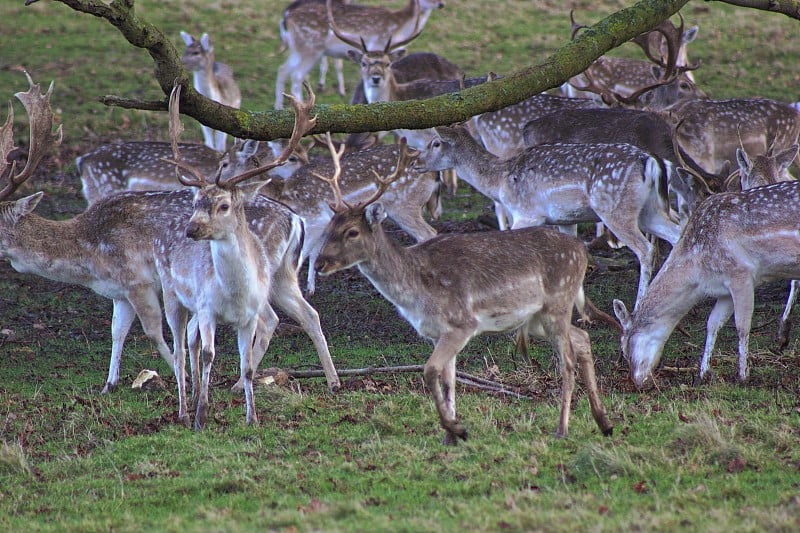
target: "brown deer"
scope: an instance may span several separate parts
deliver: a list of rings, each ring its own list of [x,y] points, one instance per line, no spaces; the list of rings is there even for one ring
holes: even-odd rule
[[[403,247],[389,238],[381,225],[387,214],[378,201],[391,182],[415,156],[401,145],[400,155],[394,174],[378,179],[378,191],[355,206],[346,203],[337,184],[342,171],[337,163],[332,177],[318,176],[331,184],[336,198],[335,214],[325,230],[325,244],[314,266],[318,273],[324,275],[355,266],[421,335],[434,343],[434,350],[424,367],[424,380],[434,399],[445,434],[445,445],[467,438],[467,429],[458,421],[455,398],[455,364],[457,355],[472,337],[486,331],[505,331],[522,328],[551,342],[559,356],[562,376],[561,414],[556,436],[567,436],[576,364],[580,369],[586,386],[593,416],[604,435],[611,435],[613,428],[601,401],[596,381],[589,337],[585,331],[571,325],[572,310],[575,305],[582,313],[586,302],[582,286],[588,259],[584,246],[575,238],[544,228],[531,228],[506,232],[482,232],[467,234],[447,234],[410,247]],[[459,261],[459,268],[453,269],[453,260]]]
[[[738,381],[745,381],[748,376],[748,346],[754,302],[754,289],[766,281],[800,278],[800,236],[797,230],[800,225],[800,182],[790,181],[741,191],[714,194],[702,202],[692,213],[680,237],[637,308],[630,315],[621,300],[614,300],[615,313],[623,327],[621,343],[624,356],[629,360],[632,380],[640,388],[653,375],[668,337],[684,315],[703,299],[711,297],[717,300],[707,320],[707,335],[697,380],[708,379],[711,357],[719,330],[733,313],[738,337]]]
[[[643,298],[653,272],[655,247],[644,234],[652,234],[672,243],[677,241],[681,228],[672,218],[668,204],[665,168],[661,160],[635,147],[625,144],[555,144],[530,147],[516,157],[503,160],[489,153],[462,127],[438,127],[437,135],[422,152],[414,168],[421,172],[454,167],[462,178],[494,202],[500,229],[550,224],[575,234],[577,222],[603,222],[618,238],[621,243],[631,248],[641,264],[637,303]]]
[[[38,193],[13,201],[7,200],[20,184],[32,174],[49,146],[57,141],[52,134],[52,115],[49,104],[50,90],[42,97],[38,86],[29,79],[30,90],[17,96],[25,102],[31,121],[31,137],[28,162],[21,172],[3,167],[0,178],[9,182],[0,193],[0,258],[9,260],[13,268],[61,282],[84,286],[113,301],[111,355],[108,376],[102,393],[110,392],[117,386],[124,340],[137,315],[145,333],[172,369],[173,363],[172,353],[163,338],[161,309],[159,299],[161,287],[154,261],[152,245],[159,232],[172,227],[184,227],[192,211],[192,195],[190,191],[120,193],[92,205],[83,213],[71,219],[56,221],[41,218],[32,212],[44,193]],[[246,207],[251,228],[269,244],[277,240],[279,245],[265,244],[273,253],[273,303],[301,325],[313,340],[331,389],[338,389],[339,383],[316,312],[303,298],[297,280],[299,266],[297,259],[302,242],[302,220],[283,205],[260,196]],[[11,119],[0,130],[1,162],[13,149]]]
[[[303,219],[306,232],[300,263],[309,258],[307,293],[312,295],[315,290],[315,277],[313,265],[322,244],[323,233],[332,215],[329,204],[333,200],[329,187],[312,176],[316,174],[328,175],[332,172],[333,164],[332,160],[314,161],[300,169],[285,181],[275,181],[266,187],[262,192],[292,208]],[[422,216],[422,210],[438,186],[436,174],[422,174],[410,169],[403,169],[397,179],[390,185],[383,198],[385,209],[392,220],[418,242],[430,239],[436,235],[436,230],[428,224]],[[346,154],[341,158],[342,174],[340,185],[343,196],[348,202],[358,202],[375,192],[374,173],[387,174],[394,171],[399,149],[397,145],[380,144],[366,149]],[[341,144],[340,149],[344,150],[345,146]]]
[[[183,188],[175,173],[175,165],[165,161],[173,155],[170,143],[154,141],[126,141],[128,142],[103,144],[75,159],[80,174],[83,197],[91,204],[113,193],[123,191],[176,190]],[[225,166],[225,172],[230,175],[258,166],[260,160],[266,160],[270,155],[277,157],[284,149],[278,141],[261,142],[249,140],[238,140],[223,154],[202,144],[192,143],[179,143],[182,159],[206,175],[214,175],[220,165]],[[304,144],[299,144],[284,164],[268,171],[265,175],[286,178],[302,166],[308,163],[308,149]]]
[[[349,34],[361,36],[368,47],[382,46],[390,38],[397,43],[424,26],[433,10],[444,7],[444,2],[435,0],[409,0],[405,7],[395,11],[380,7],[341,3],[328,0],[324,6],[321,2],[305,2],[293,9],[284,21],[286,47],[289,51],[289,57],[278,69],[275,109],[281,109],[283,105],[283,92],[287,79],[291,77],[291,94],[301,98],[301,84],[314,65],[324,56],[345,58],[351,46],[338,39],[329,27],[328,10],[333,12],[339,26]]]
[[[238,109],[241,104],[241,95],[239,87],[234,79],[232,70],[228,65],[215,61],[214,49],[206,32],[198,40],[186,32],[181,31],[181,36],[186,46],[182,59],[185,68],[193,72],[194,87],[199,93],[216,102]],[[214,130],[205,125],[201,124],[205,145],[222,153],[226,149],[227,133]]]
[[[622,58],[611,56],[601,56],[581,74],[574,77],[562,85],[562,93],[570,97],[580,97],[606,100],[606,95],[615,94],[624,98],[641,95],[644,89],[657,83],[665,88],[661,92],[668,92],[673,101],[695,96],[700,92],[695,85],[692,70],[696,69],[698,65],[689,63],[687,49],[689,44],[696,38],[698,31],[697,25],[685,30],[682,15],[678,28],[669,20],[665,20],[652,30],[639,35],[631,41],[641,47],[648,60]],[[571,39],[575,38],[579,30],[588,27],[575,23],[574,12],[570,11]],[[668,74],[674,70],[674,77]]]

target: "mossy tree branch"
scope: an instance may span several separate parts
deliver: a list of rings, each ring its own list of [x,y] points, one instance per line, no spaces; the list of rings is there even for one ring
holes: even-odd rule
[[[588,67],[596,58],[677,13],[690,0],[641,0],[638,4],[621,10],[602,20],[557,50],[542,63],[522,69],[495,81],[431,99],[366,105],[319,105],[314,108],[318,118],[315,134],[327,131],[347,133],[423,128],[463,121],[477,114],[497,110],[559,85]],[[291,136],[294,115],[290,110],[274,111],[237,110],[214,102],[196,92],[175,48],[162,31],[136,15],[133,0],[114,0],[108,4],[94,0],[56,0],[77,11],[103,18],[116,27],[132,46],[147,49],[155,64],[154,76],[165,95],[164,101],[141,101],[112,96],[103,97],[101,101],[109,105],[148,110],[166,109],[166,98],[176,80],[184,86],[181,101],[181,112],[213,128],[227,132],[237,137],[267,140]],[[798,19],[798,0],[719,0],[728,3],[787,14],[794,13]],[[26,5],[36,0],[27,0]]]

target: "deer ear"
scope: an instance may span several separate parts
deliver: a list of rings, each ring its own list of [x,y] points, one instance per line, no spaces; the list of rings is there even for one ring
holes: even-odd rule
[[[20,199],[14,202],[13,213],[15,219],[18,219],[23,216],[28,214],[33,211],[41,199],[44,193],[41,191],[31,195]]]
[[[407,51],[406,49],[399,49],[392,52],[391,53],[389,57],[390,57],[390,61],[393,63],[397,61],[406,55]]]
[[[358,64],[360,64],[362,56],[364,55],[362,53],[352,49],[347,50],[347,57],[354,62]]]
[[[787,169],[797,156],[798,154],[799,144],[794,144],[785,150],[777,154],[776,161],[781,169]]]
[[[193,42],[194,41],[193,37],[189,34],[183,31],[180,32],[181,37],[184,42],[186,46],[190,46]]]
[[[245,158],[252,157],[256,154],[260,146],[260,142],[256,140],[248,139],[242,143],[239,150],[240,156]]]
[[[381,223],[387,216],[384,208],[381,203],[377,202],[366,207],[365,214],[368,224],[373,228]]]
[[[271,182],[271,178],[267,179],[254,181],[248,183],[237,185],[244,196],[247,201],[251,200],[260,193],[261,189]]]
[[[201,45],[203,49],[207,51],[211,49],[210,41],[209,36],[207,33],[203,33],[201,37]]]
[[[630,330],[631,321],[630,316],[626,307],[624,303],[621,300],[615,299],[613,301],[613,307],[615,314],[621,325],[624,331]]]
[[[737,163],[740,169],[746,172],[750,170],[751,166],[751,162],[745,151],[740,148],[736,148],[736,155]]]

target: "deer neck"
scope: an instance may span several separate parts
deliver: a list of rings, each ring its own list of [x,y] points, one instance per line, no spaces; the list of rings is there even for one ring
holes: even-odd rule
[[[459,177],[471,185],[481,193],[493,200],[499,200],[499,189],[504,177],[504,170],[503,160],[485,149],[470,137],[465,136],[456,151],[454,159],[455,163],[454,167]]]
[[[193,73],[193,83],[196,90],[201,94],[215,101],[219,101],[221,97],[221,92],[219,84],[214,73],[214,62],[213,57],[209,57],[203,70],[195,70]]]
[[[265,271],[262,252],[259,248],[254,236],[245,223],[241,223],[235,231],[227,234],[222,238],[209,241],[210,250],[214,273],[217,282],[220,286],[225,288],[226,294],[230,294],[233,300],[249,300],[256,291],[255,288],[263,283],[261,273]],[[244,221],[244,213],[240,220]]]

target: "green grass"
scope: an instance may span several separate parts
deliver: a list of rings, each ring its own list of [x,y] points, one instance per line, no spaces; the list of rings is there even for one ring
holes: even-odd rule
[[[6,262],[0,263],[0,531],[269,530],[305,531],[688,530],[727,531],[797,530],[800,526],[800,364],[795,340],[781,356],[768,351],[786,287],[778,283],[758,292],[751,343],[751,384],[735,385],[736,335],[730,325],[721,332],[711,385],[691,386],[703,341],[709,304],[700,305],[681,322],[689,337],[676,332],[667,345],[657,388],[636,393],[628,381],[615,333],[598,325],[589,328],[604,400],[616,428],[612,438],[603,438],[592,420],[583,389],[576,392],[569,439],[554,439],[559,407],[558,373],[550,347],[533,344],[537,370],[514,358],[508,334],[475,338],[459,356],[459,369],[485,376],[497,364],[502,379],[516,385],[533,400],[503,398],[459,385],[459,410],[472,438],[457,448],[443,448],[436,412],[417,374],[348,379],[342,392],[329,394],[320,378],[258,388],[255,396],[261,426],[245,427],[243,399],[229,391],[238,369],[232,332],[222,329],[212,385],[212,413],[206,431],[197,434],[176,424],[176,393],[168,370],[136,324],[125,346],[119,391],[100,397],[109,360],[111,303],[85,290],[17,273]],[[121,139],[166,139],[166,118],[159,114],[102,107],[95,99],[106,94],[153,99],[162,97],[152,78],[152,61],[105,22],[48,1],[24,7],[21,0],[0,3],[0,88],[5,98],[27,88],[18,68],[27,68],[42,85],[55,79],[53,106],[66,131],[62,148],[23,189],[47,191],[38,211],[52,218],[68,218],[84,209],[72,159],[103,141]],[[800,100],[796,59],[800,55],[799,24],[789,18],[715,3],[691,2],[684,11],[687,23],[701,26],[690,56],[703,64],[695,74],[701,87],[716,98],[761,95],[788,101]],[[494,2],[488,16],[475,0],[455,0],[435,14],[411,50],[434,50],[462,66],[471,75],[508,72],[543,60],[569,36],[568,5],[550,0]],[[270,109],[279,55],[277,23],[285,2],[241,0],[196,3],[137,1],[137,12],[179,43],[179,30],[211,33],[218,59],[231,64],[242,88],[244,108]],[[431,349],[355,271],[320,280],[312,303],[319,311],[338,368],[423,363]],[[610,310],[613,297],[632,301],[638,273],[632,270],[591,272],[585,285],[599,308]],[[316,354],[306,335],[275,337],[261,367],[316,367]],[[445,221],[473,220],[490,203],[462,185],[457,198],[445,198]],[[630,2],[575,2],[579,22],[591,23]],[[141,368],[156,368],[167,382],[166,390],[138,391],[128,387]],[[24,112],[16,101],[16,144],[27,145]],[[318,96],[321,102],[338,102],[329,72],[329,89]],[[201,140],[200,128],[187,126],[186,139]],[[613,53],[635,56],[638,49],[628,44]],[[345,77],[352,88],[357,70],[348,63]]]

